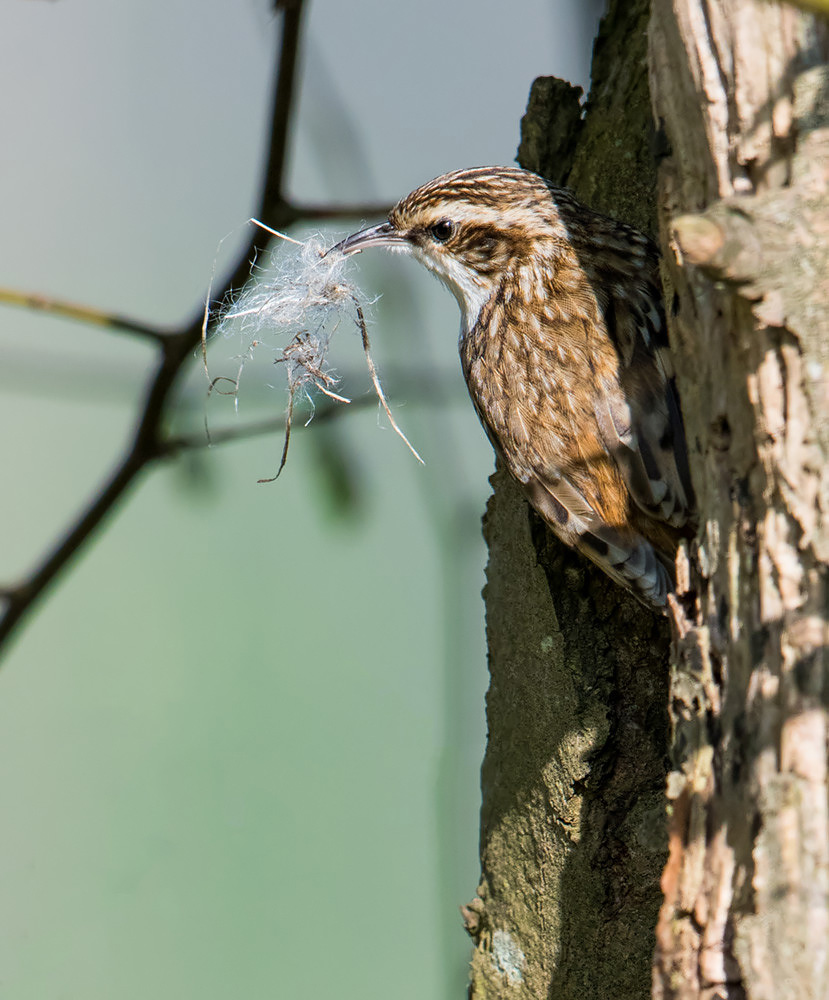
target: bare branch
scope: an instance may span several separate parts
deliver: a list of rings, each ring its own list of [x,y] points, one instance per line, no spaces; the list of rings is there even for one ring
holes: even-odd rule
[[[366,219],[378,217],[386,217],[393,206],[387,204],[367,203],[369,204],[345,205],[336,205],[332,204],[319,206],[305,205],[293,205],[294,209],[302,219]]]
[[[77,320],[89,324],[106,327],[119,332],[124,332],[155,341],[161,341],[170,336],[170,332],[118,315],[105,312],[89,306],[72,303],[64,300],[35,293],[28,293],[6,288],[0,288],[0,303],[33,310],[48,312],[61,317]]]
[[[284,176],[288,137],[292,110],[303,5],[303,0],[284,0],[279,5],[283,12],[281,47],[272,111],[271,137],[267,159],[268,167],[265,174],[260,212],[253,213],[275,228],[281,229],[300,218],[296,210],[285,199]]]
[[[0,287],[0,305],[4,305],[51,313],[58,316],[127,333],[157,342],[167,339],[181,332],[162,329],[115,313],[109,313],[91,306],[72,302],[40,293]],[[283,217],[293,223],[301,221],[336,219],[363,219],[388,215],[391,206],[387,204],[327,205],[317,206],[296,204],[285,199],[279,199],[280,211]],[[271,227],[252,219],[262,228],[277,235],[281,235]]]
[[[186,362],[190,360],[201,336],[202,310],[198,309],[190,323],[165,335],[142,325],[65,303],[55,303],[52,311],[130,332],[155,340],[161,355],[155,373],[150,382],[133,441],[126,454],[82,515],[56,543],[30,575],[18,585],[1,592],[7,604],[0,620],[0,652],[7,646],[11,637],[64,569],[89,540],[144,470],[166,452],[160,430],[174,389]],[[283,196],[284,167],[293,99],[303,0],[284,0],[278,5],[283,12],[280,52],[273,101],[271,142],[264,175],[263,192],[256,215],[276,228],[282,228],[302,217]],[[233,272],[225,282],[224,292],[243,283],[247,277],[249,260],[254,248],[255,235],[239,256]]]
[[[172,458],[183,452],[203,449],[285,431],[285,415],[211,430],[209,436],[205,433],[183,434],[171,436],[160,444],[159,457]],[[425,371],[418,375],[407,373],[399,378],[390,379],[394,387],[394,393],[415,396],[418,403],[446,402],[454,389],[459,399],[465,401],[462,392],[462,384],[455,378],[443,380],[434,373]],[[325,401],[314,408],[313,424],[327,423],[346,415],[356,409],[364,409],[378,405],[377,395],[367,393],[351,400],[349,409]],[[0,598],[4,594],[0,588]]]

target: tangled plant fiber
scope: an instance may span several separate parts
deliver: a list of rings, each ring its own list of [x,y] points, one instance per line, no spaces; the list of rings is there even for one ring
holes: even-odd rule
[[[256,348],[266,346],[275,351],[274,363],[284,365],[288,388],[288,399],[282,455],[276,474],[259,482],[272,482],[279,476],[286,463],[295,398],[301,390],[314,408],[311,392],[314,388],[335,401],[346,404],[351,400],[334,391],[340,380],[326,363],[332,337],[340,325],[343,315],[352,315],[360,333],[368,370],[379,402],[394,429],[421,464],[422,459],[395,421],[382,387],[371,354],[361,291],[344,276],[347,257],[335,248],[328,249],[319,236],[300,242],[274,230],[255,220],[250,221],[296,247],[295,253],[271,253],[268,265],[262,269],[254,260],[251,279],[241,292],[231,294],[221,307],[215,331],[226,337],[240,334],[249,341],[235,378],[219,376],[210,380],[210,390],[237,396],[242,370]],[[202,329],[202,352],[205,372],[210,379],[207,363],[207,335],[209,320],[209,294]],[[218,388],[223,383],[230,384],[228,389]]]

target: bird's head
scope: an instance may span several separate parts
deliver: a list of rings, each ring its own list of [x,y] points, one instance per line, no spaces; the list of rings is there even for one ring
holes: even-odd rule
[[[449,287],[460,304],[464,330],[473,326],[482,307],[499,288],[507,275],[516,273],[529,262],[538,262],[540,252],[554,250],[567,237],[548,186],[535,174],[515,168],[488,167],[462,170],[446,174],[413,191],[394,206],[386,222],[351,235],[336,247],[347,255],[372,247],[384,247],[414,256]]]

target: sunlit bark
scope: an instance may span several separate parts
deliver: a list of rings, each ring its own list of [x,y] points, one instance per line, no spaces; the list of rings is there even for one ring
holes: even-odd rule
[[[660,236],[665,262],[665,284],[700,515],[700,536],[680,556],[680,600],[672,655],[667,627],[551,538],[504,474],[497,472],[486,524],[490,553],[486,594],[492,682],[488,698],[489,744],[483,771],[482,884],[464,915],[474,939],[471,996],[593,1000],[653,997],[676,1000],[827,998],[829,819],[827,815],[826,563],[829,551],[829,81],[825,66],[825,35],[804,12],[761,0],[612,2],[595,51],[593,89],[583,123],[573,90],[557,80],[538,81],[523,126],[521,163],[573,188],[586,203]]]

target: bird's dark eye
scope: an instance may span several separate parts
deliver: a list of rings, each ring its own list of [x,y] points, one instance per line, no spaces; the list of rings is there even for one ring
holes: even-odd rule
[[[428,231],[430,235],[436,242],[445,243],[452,235],[454,230],[454,226],[451,220],[444,218],[429,227]]]

